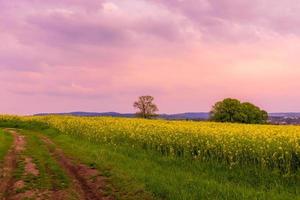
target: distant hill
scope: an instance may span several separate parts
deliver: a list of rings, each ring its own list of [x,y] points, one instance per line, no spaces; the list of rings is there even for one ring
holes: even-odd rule
[[[187,113],[170,114],[162,114],[158,117],[162,118],[167,119],[173,120],[171,119],[175,120],[177,119],[180,120],[184,119],[191,120],[207,120],[209,117],[209,113],[205,112],[189,112]]]
[[[101,113],[95,112],[70,112],[68,113],[43,113],[35,114],[35,116],[39,116],[52,115],[64,115],[81,116],[87,116],[91,117],[102,116],[121,117],[133,117],[136,115],[129,113],[125,113],[125,114],[114,112],[105,112]]]
[[[269,116],[272,117],[300,117],[300,113],[298,112],[289,112],[287,113],[269,113]]]
[[[273,113],[269,114],[269,122],[273,124],[282,124],[291,125],[291,124],[295,125],[299,125],[300,123],[300,113],[295,113],[295,112],[293,113]]]
[[[130,117],[135,117],[135,114],[131,113],[127,113],[109,112],[105,112],[101,113],[95,112],[71,112],[69,113],[41,113],[34,115],[36,116],[55,115],[64,115],[83,116],[89,116],[93,117],[98,116],[102,116],[121,117],[127,117],[132,118]],[[189,113],[169,114],[161,114],[160,113],[159,118],[171,120],[186,120],[184,119],[193,120],[205,120],[209,118],[209,113],[203,112],[189,112]]]

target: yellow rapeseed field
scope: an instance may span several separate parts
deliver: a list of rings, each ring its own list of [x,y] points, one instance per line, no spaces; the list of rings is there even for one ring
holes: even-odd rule
[[[96,143],[107,143],[115,145],[129,145],[133,148],[143,148],[147,150],[154,150],[164,155],[203,160],[214,160],[225,163],[231,168],[238,166],[249,165],[253,165],[264,168],[280,170],[280,172],[287,174],[291,174],[295,172],[300,165],[300,126],[249,125],[222,123],[155,120],[132,119],[122,118],[100,117],[82,117],[60,116],[24,117],[4,116],[0,116],[0,121],[14,121],[18,120],[28,123],[34,121],[46,123],[51,127],[58,129],[61,133],[84,138]]]

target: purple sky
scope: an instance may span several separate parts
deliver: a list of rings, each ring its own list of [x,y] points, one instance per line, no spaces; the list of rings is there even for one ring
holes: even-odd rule
[[[140,95],[149,94],[155,97],[161,113],[172,113],[190,111],[209,111],[214,102],[226,97],[232,97],[255,103],[270,112],[285,111],[300,111],[300,61],[299,57],[300,47],[300,0],[294,0],[124,0],[0,0],[0,113],[21,114],[30,114],[40,112],[99,111],[134,112],[132,103]]]

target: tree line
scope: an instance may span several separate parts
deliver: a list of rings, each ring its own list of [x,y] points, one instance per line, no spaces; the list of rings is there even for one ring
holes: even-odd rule
[[[250,124],[263,124],[267,123],[268,117],[268,113],[257,106],[251,103],[247,102],[242,102],[237,99],[227,98],[214,104],[210,112],[210,121],[221,122],[241,123]],[[140,96],[137,101],[135,101],[133,105],[136,110],[137,108],[136,116],[147,119],[153,118],[159,116],[155,113],[159,111],[158,107],[154,102],[154,97],[148,95],[146,96]]]

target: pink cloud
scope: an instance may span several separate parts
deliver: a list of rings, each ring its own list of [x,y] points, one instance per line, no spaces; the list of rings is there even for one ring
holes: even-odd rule
[[[0,1],[0,39],[0,91],[1,97],[0,112],[13,113],[58,112],[80,110],[133,112],[132,102],[138,95],[151,94],[155,96],[162,112],[207,111],[215,101],[229,96],[255,102],[269,111],[300,111],[298,104],[300,96],[296,91],[299,87],[298,80],[300,73],[297,53],[300,49],[299,22],[299,15],[297,11],[300,5],[295,1],[281,2],[266,1],[194,0],[179,1],[149,0],[110,1],[94,0],[89,1],[77,0],[46,0]]]

